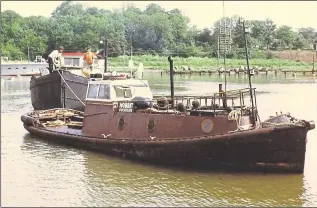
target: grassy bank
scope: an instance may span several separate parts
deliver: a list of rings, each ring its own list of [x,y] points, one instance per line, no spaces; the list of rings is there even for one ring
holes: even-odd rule
[[[297,62],[293,60],[277,59],[250,59],[250,65],[252,66],[265,67],[272,70],[278,69],[281,70],[312,70],[313,63]],[[191,57],[187,58],[173,57],[175,67],[176,65],[180,71],[183,66],[187,68],[188,66],[194,71],[206,70],[207,69],[212,70],[216,70],[218,67],[216,58],[205,58]],[[166,57],[146,55],[132,57],[135,67],[142,61],[144,68],[161,70],[165,70],[169,69],[169,64]],[[110,67],[118,67],[127,66],[129,57],[119,56],[121,57],[109,58],[109,63]],[[242,65],[246,65],[246,61],[243,59],[227,59],[226,64],[228,68],[236,68]],[[219,59],[219,67],[223,67],[223,59]],[[315,70],[317,70],[317,65],[315,62]]]

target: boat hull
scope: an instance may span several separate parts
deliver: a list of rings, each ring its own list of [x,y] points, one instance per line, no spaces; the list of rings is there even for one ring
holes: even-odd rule
[[[48,74],[37,78],[32,78],[30,82],[31,100],[34,110],[43,110],[55,108],[61,108],[63,107],[71,109],[79,110],[83,111],[85,106],[81,103],[85,101],[86,92],[88,83],[88,78],[84,77],[74,74],[68,71],[60,71],[60,75],[56,70],[52,74]],[[81,101],[78,100],[74,94],[76,94]],[[64,79],[65,81],[68,84],[64,84]],[[63,78],[62,80],[61,75]]]
[[[24,116],[24,128],[32,134],[36,135],[44,139],[90,150],[96,151],[129,159],[134,159],[149,162],[153,164],[200,169],[231,168],[235,170],[258,170],[266,172],[280,172],[301,173],[304,171],[306,144],[306,138],[308,127],[291,127],[267,128],[237,132],[211,136],[192,138],[166,139],[141,139],[137,140],[126,139],[98,138],[83,134],[79,129],[70,129],[64,126],[58,127],[35,127],[31,122],[27,122]]]

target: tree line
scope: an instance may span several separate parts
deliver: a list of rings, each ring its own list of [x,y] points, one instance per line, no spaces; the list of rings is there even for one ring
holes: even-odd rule
[[[112,11],[90,7],[86,7],[82,4],[69,1],[64,1],[54,10],[49,18],[41,16],[31,16],[23,18],[15,12],[8,10],[1,13],[2,28],[1,33],[1,47],[2,55],[14,59],[27,58],[28,51],[32,60],[37,55],[47,54],[61,45],[68,51],[83,51],[89,46],[96,50],[104,47],[100,41],[106,38],[109,40],[109,56],[117,56],[130,53],[132,48],[134,54],[145,54],[172,55],[184,57],[194,56],[207,57],[217,56],[218,50],[218,38],[220,34],[220,23],[225,20],[230,29],[231,51],[227,52],[227,57],[241,58],[243,54],[239,52],[244,47],[242,27],[239,23],[240,17],[236,15],[219,20],[202,30],[197,29],[196,26],[189,26],[189,18],[178,9],[167,11],[152,2],[143,11],[132,4]],[[289,26],[283,25],[279,27],[270,19],[264,20],[252,20],[246,22],[250,29],[248,40],[251,51],[290,49],[310,49],[317,41],[317,31],[310,27],[306,28],[301,28],[296,32]]]

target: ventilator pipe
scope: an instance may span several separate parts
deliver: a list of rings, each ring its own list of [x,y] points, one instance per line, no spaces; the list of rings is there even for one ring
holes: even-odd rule
[[[168,60],[170,64],[170,82],[171,98],[171,106],[173,110],[174,107],[174,74],[173,61],[170,55],[168,58]]]

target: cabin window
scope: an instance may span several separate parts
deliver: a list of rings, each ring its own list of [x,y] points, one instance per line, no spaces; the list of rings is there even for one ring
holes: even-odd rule
[[[26,69],[26,67],[23,67],[23,69]]]
[[[64,57],[64,65],[79,66],[80,59],[78,58],[68,58]]]
[[[64,58],[64,65],[72,65],[72,59],[70,58]]]
[[[80,59],[78,58],[73,58],[73,65],[75,66],[79,66]]]
[[[110,99],[110,90],[109,85],[106,85],[102,84],[99,86],[98,99]]]
[[[95,98],[97,97],[98,89],[98,85],[96,84],[90,84],[88,88],[87,98]]]
[[[132,93],[130,88],[129,87],[121,86],[115,86],[114,88],[116,93],[116,97],[119,98],[132,98]]]
[[[146,86],[136,86],[134,87],[133,85],[132,90],[133,97],[139,96],[144,97],[146,97],[152,99],[152,93],[150,89],[151,88],[149,88]]]
[[[7,68],[10,69],[12,68]]]

